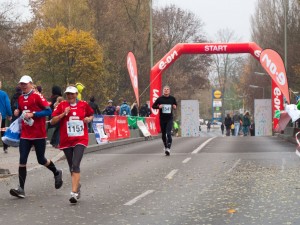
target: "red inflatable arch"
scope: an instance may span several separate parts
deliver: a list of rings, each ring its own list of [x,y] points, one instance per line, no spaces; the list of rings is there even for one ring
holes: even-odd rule
[[[262,49],[254,42],[248,43],[180,43],[175,46],[151,69],[150,80],[150,107],[154,103],[157,98],[161,95],[162,85],[162,75],[165,70],[172,64],[183,54],[228,54],[249,53],[256,59],[259,61]],[[281,92],[276,83],[272,81],[272,110],[273,112],[277,109],[283,110],[283,97]],[[160,130],[159,121],[159,111],[151,108],[151,116],[156,118],[156,126],[158,130]]]

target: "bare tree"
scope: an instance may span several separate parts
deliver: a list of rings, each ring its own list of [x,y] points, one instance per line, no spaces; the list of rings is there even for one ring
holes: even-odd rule
[[[252,38],[255,42],[263,48],[270,48],[276,51],[284,58],[285,47],[284,43],[285,33],[285,26],[286,24],[287,50],[287,73],[289,85],[292,89],[297,89],[300,84],[300,74],[296,72],[295,65],[299,64],[300,52],[300,7],[297,0],[262,0],[257,2],[255,13],[251,18]],[[254,71],[258,71],[262,69],[259,64],[255,64],[253,68]],[[286,9],[287,19],[285,20],[284,9]]]
[[[229,101],[234,102],[237,95],[237,91],[238,83],[240,79],[244,62],[244,57],[239,55],[225,54],[217,54],[212,56],[213,60],[212,65],[212,70],[210,75],[210,79],[213,84],[217,88],[221,90],[223,99],[222,116],[226,115],[225,114],[225,109],[227,109],[230,103],[226,100],[229,98],[232,99]],[[216,42],[226,43],[233,42],[238,42],[239,39],[232,30],[227,29],[223,29],[218,31],[216,37],[217,37]]]
[[[202,21],[191,12],[178,8],[174,4],[160,9],[156,9],[154,12],[154,18],[153,22],[154,28],[154,47],[155,59],[158,60],[162,57],[172,48],[179,43],[197,43],[206,42],[206,37],[202,34],[204,33]],[[210,61],[210,56],[206,55],[189,55],[187,56],[181,56],[181,58],[165,72],[166,74],[163,79],[163,82],[171,85],[180,99],[186,99],[190,98],[201,89],[209,87],[208,76],[208,72]]]

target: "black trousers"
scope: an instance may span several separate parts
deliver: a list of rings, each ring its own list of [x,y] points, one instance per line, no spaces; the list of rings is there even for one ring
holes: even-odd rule
[[[171,133],[173,125],[173,119],[168,119],[170,120],[164,121],[160,120],[160,124],[162,135],[162,140],[164,144],[165,148],[171,148],[172,142],[172,137]]]

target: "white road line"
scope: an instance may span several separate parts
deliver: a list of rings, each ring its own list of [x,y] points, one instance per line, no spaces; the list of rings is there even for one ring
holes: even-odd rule
[[[154,190],[147,190],[147,191],[138,196],[124,204],[125,205],[129,206],[132,205],[143,198],[150,194],[154,192]]]
[[[174,175],[178,172],[178,169],[175,169],[173,170],[164,178],[168,179],[172,179]]]
[[[237,167],[241,160],[242,159],[238,159],[234,164],[227,172],[227,173],[231,173],[234,168]]]
[[[189,158],[186,158],[186,159],[182,161],[182,163],[186,163],[190,160],[191,160],[190,156]]]
[[[197,154],[204,146],[205,148],[205,145],[209,143],[209,142],[215,138],[217,137],[213,137],[209,139],[203,143],[196,149],[191,153],[193,154]]]
[[[285,158],[282,159],[281,172],[284,172],[285,168],[286,162]]]

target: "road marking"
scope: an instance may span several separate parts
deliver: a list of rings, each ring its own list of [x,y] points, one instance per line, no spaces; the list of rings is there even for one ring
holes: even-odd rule
[[[192,159],[190,158],[191,157],[187,158],[183,161],[182,162],[182,163],[186,163],[190,160]]]
[[[154,192],[154,190],[147,190],[147,191],[138,196],[124,204],[125,205],[129,206],[132,205],[143,198],[150,194]]]
[[[238,159],[234,164],[227,172],[227,173],[231,173],[234,168],[237,167],[241,160],[242,159]]]
[[[285,168],[286,161],[285,158],[282,159],[281,172],[284,172]]]
[[[178,169],[175,169],[173,170],[164,178],[168,179],[172,179],[174,175],[178,172]]]
[[[201,148],[204,148],[206,144],[207,144],[212,140],[217,137],[213,137],[207,140],[203,143],[196,149],[192,152],[192,154],[196,154],[201,150],[203,149]]]

